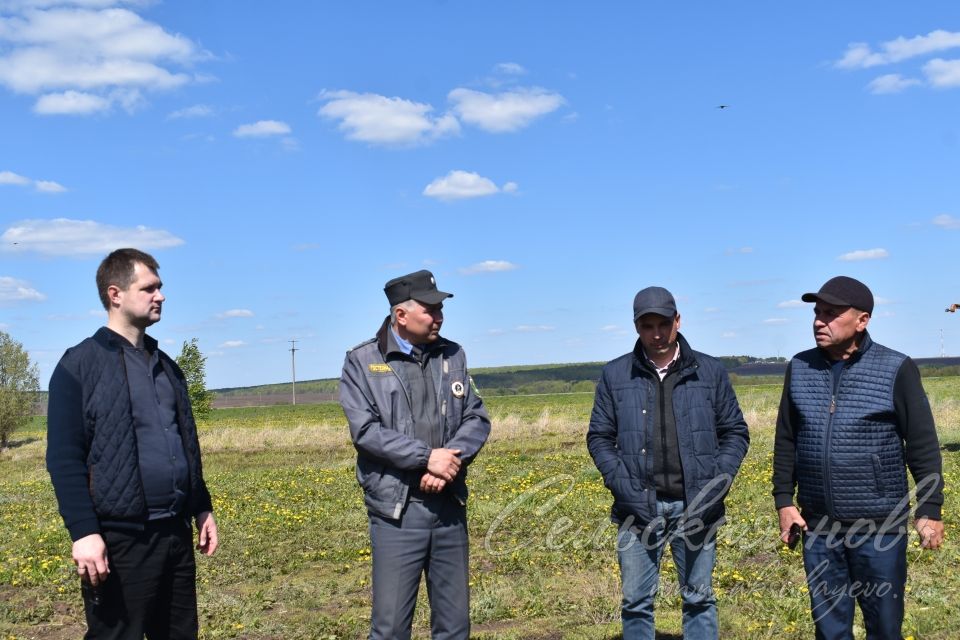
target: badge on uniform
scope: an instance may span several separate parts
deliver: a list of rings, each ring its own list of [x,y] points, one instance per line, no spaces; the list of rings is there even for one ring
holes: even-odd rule
[[[465,396],[465,388],[464,384],[460,381],[454,381],[451,386],[452,393],[456,398],[461,399]]]
[[[368,369],[371,373],[380,374],[386,373],[390,373],[393,371],[389,365],[382,363],[372,363],[368,365]]]

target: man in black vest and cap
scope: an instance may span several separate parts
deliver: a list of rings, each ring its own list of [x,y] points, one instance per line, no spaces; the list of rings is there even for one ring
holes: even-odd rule
[[[905,355],[873,342],[867,330],[874,306],[873,294],[863,283],[842,275],[828,280],[816,293],[804,293],[802,301],[814,303],[813,332],[817,347],[795,355],[787,369],[776,429],[773,468],[773,493],[778,511],[781,540],[792,545],[803,539],[803,555],[817,639],[853,638],[854,605],[860,603],[868,640],[899,639],[904,613],[907,535],[910,502],[906,473],[908,466],[916,484],[915,526],[923,548],[939,549],[945,535],[940,511],[943,501],[942,463],[933,417],[915,363]],[[800,509],[793,505],[795,490]]]

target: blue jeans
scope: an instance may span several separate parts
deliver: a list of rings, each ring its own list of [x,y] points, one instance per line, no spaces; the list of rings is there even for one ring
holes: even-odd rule
[[[684,527],[683,516],[684,505],[682,500],[657,499],[657,518],[643,529],[630,527],[628,522],[621,526],[617,539],[617,549],[623,587],[622,612],[623,640],[652,640],[655,636],[654,601],[659,585],[659,567],[668,541],[677,570],[682,606],[684,638],[688,640],[718,639],[718,620],[715,597],[712,588],[712,575],[716,557],[715,528],[689,524]]]
[[[811,603],[811,608],[818,640],[854,640],[852,631],[855,602],[859,602],[863,615],[868,640],[899,640],[904,613],[904,590],[906,578],[906,559],[907,535],[897,533],[848,535],[810,532],[805,534],[803,555]]]

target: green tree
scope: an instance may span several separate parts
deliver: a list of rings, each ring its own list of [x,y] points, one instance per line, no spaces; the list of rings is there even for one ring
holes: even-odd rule
[[[206,358],[200,351],[197,338],[193,338],[189,342],[184,341],[181,352],[176,359],[178,365],[184,373],[188,386],[188,391],[194,415],[198,418],[202,418],[208,415],[212,409],[212,402],[215,394],[206,388],[205,373],[205,364]]]
[[[39,390],[37,365],[31,363],[28,353],[24,350],[22,344],[14,340],[6,333],[0,330],[0,448],[5,448],[12,433],[30,419],[36,403]]]

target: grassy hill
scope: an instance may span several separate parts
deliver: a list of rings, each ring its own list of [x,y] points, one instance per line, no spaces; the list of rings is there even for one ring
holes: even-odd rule
[[[471,368],[471,375],[484,396],[526,395],[592,392],[605,362],[586,362]],[[247,387],[214,389],[216,396],[215,402],[218,407],[281,404],[291,403],[293,389],[289,382]],[[740,383],[778,382],[774,377],[781,379],[785,363],[784,359],[761,359],[748,356],[725,356],[720,359]],[[297,403],[323,402],[336,399],[338,378],[327,378],[296,382]],[[745,373],[737,374],[742,368]]]

